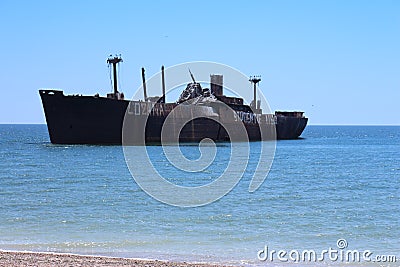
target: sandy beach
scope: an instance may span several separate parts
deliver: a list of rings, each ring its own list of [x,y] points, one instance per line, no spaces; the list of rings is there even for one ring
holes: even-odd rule
[[[126,266],[159,267],[220,267],[224,265],[219,265],[204,263],[171,262],[167,261],[149,260],[125,258],[120,258],[97,256],[86,256],[73,254],[61,253],[33,252],[0,251],[0,266],[36,266],[40,267],[61,266],[99,266],[103,267],[108,266]]]

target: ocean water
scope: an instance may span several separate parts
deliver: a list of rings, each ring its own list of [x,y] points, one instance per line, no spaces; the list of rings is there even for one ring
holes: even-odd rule
[[[61,252],[175,260],[254,264],[267,264],[257,258],[258,252],[267,246],[271,250],[300,250],[312,249],[318,251],[330,248],[338,249],[337,239],[346,239],[347,249],[370,250],[375,255],[395,255],[400,262],[400,126],[308,126],[299,140],[278,141],[274,161],[268,177],[259,189],[253,193],[247,192],[252,175],[245,175],[234,189],[223,198],[206,206],[191,208],[176,207],[161,203],[147,195],[135,182],[126,165],[122,148],[118,146],[50,145],[46,125],[0,125],[0,249]],[[213,179],[220,174],[217,170],[226,166],[229,159],[230,145],[219,144],[214,171],[204,172],[203,176],[187,174],[184,185],[198,185],[199,180]],[[154,146],[148,149],[149,158],[157,159],[162,154],[160,147]],[[197,146],[189,145],[182,148],[189,157],[200,153]],[[168,164],[160,164],[162,172],[175,174]],[[251,143],[252,150],[257,152],[260,142]]]

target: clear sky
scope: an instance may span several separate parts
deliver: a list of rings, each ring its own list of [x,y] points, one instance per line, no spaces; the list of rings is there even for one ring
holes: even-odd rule
[[[0,0],[0,31],[1,71],[0,123],[46,123],[38,92],[38,88],[61,88],[68,94],[93,94],[97,92],[104,95],[111,90],[106,59],[109,54],[121,53],[124,60],[120,75],[122,89],[128,95],[133,95],[141,83],[140,68],[145,67],[148,78],[159,71],[161,65],[170,66],[189,61],[213,61],[229,65],[248,75],[259,74],[263,76],[260,86],[273,110],[303,110],[310,119],[310,124],[357,124],[400,125],[400,1],[351,1],[330,0],[304,1],[105,1],[30,1]]]

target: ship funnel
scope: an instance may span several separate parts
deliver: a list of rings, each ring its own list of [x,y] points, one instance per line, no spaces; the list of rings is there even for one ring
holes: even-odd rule
[[[210,74],[211,86],[210,84],[211,89],[211,93],[215,96],[222,96],[223,94],[223,75],[212,74],[211,76]]]

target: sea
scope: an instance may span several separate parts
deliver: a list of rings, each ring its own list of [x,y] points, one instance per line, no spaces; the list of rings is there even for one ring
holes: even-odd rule
[[[391,266],[399,266],[400,255],[400,126],[307,126],[300,140],[277,140],[274,160],[266,179],[254,193],[248,191],[252,171],[246,173],[231,191],[216,201],[199,207],[183,207],[168,205],[153,198],[138,185],[128,169],[122,146],[70,145],[55,145],[50,143],[46,125],[0,125],[0,250],[56,252],[179,261],[205,262],[264,266],[275,263],[308,262],[300,257],[306,251],[315,251],[318,257],[324,256],[321,265],[340,264],[347,261],[342,254],[349,250],[367,253],[366,261],[371,264],[386,263],[395,256],[398,261]],[[158,164],[158,172],[183,177],[185,186],[198,185],[200,179],[216,179],[220,172],[203,170],[204,178],[201,174],[183,173],[167,164]],[[217,154],[210,168],[226,167],[230,159],[231,147],[226,143],[216,145]],[[157,159],[163,155],[161,146],[152,146],[147,149],[148,158]],[[187,155],[199,155],[198,145],[188,144],[181,147]],[[250,153],[257,150],[263,142],[250,143]],[[249,166],[255,166],[253,161],[251,156]]]

